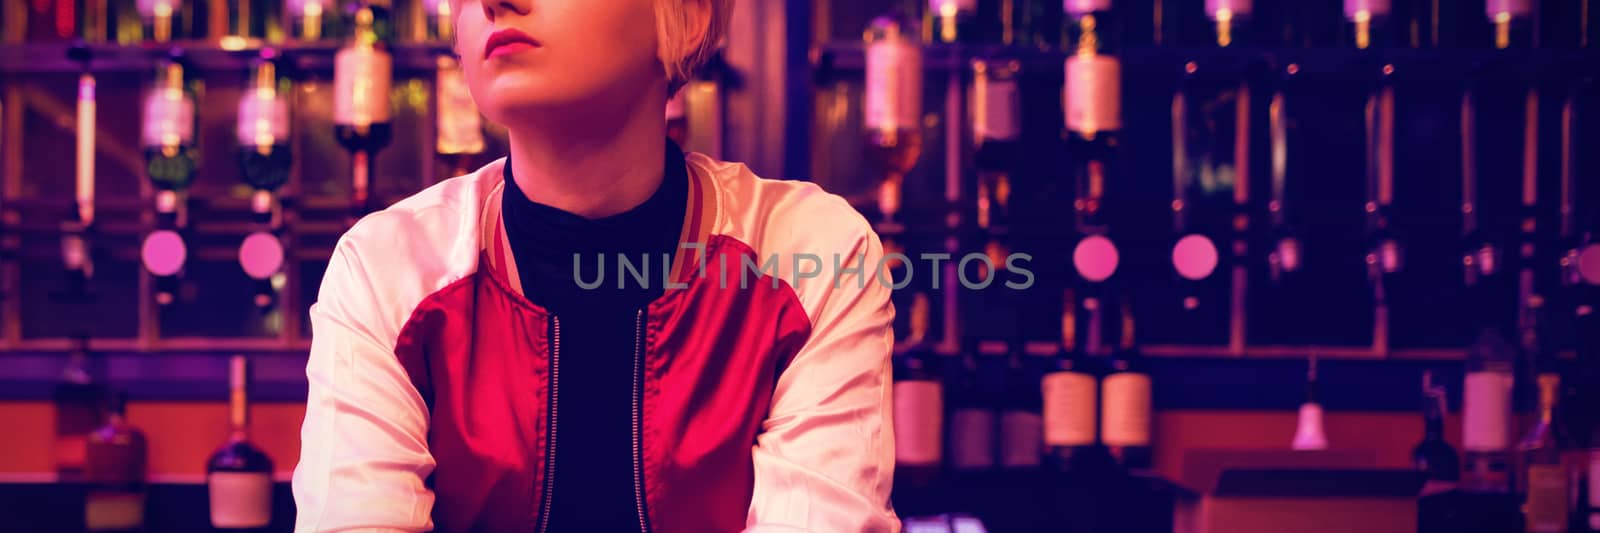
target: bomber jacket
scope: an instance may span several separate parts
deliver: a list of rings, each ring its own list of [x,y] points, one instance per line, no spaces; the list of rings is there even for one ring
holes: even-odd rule
[[[679,250],[670,263],[645,266],[666,289],[636,315],[633,365],[633,490],[645,530],[661,532],[737,531],[892,532],[900,529],[888,501],[893,471],[890,362],[893,310],[880,270],[884,251],[868,225],[845,201],[809,183],[760,179],[746,167],[690,153],[686,159],[689,189]],[[307,373],[310,389],[293,489],[298,508],[297,531],[542,531],[552,441],[561,434],[553,416],[560,404],[560,318],[525,298],[501,218],[504,159],[466,175],[445,181],[358,222],[337,244],[311,315],[313,338]]]

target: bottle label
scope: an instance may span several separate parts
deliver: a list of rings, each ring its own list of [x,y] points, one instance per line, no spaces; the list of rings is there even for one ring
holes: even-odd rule
[[[937,465],[941,459],[942,419],[943,412],[942,399],[942,384],[934,381],[911,380],[894,383],[894,420],[896,460],[898,464],[917,465]]]
[[[900,36],[870,43],[867,48],[867,59],[864,114],[867,128],[886,131],[909,130],[918,129],[922,106],[922,52],[914,43]]]
[[[977,0],[929,0],[929,6],[933,13],[937,15],[945,13],[947,9],[955,13],[972,13],[976,11],[977,7]]]
[[[1018,115],[1020,111],[1020,105],[1016,80],[989,80],[973,86],[974,117],[973,126],[975,138],[982,140],[1007,141],[1016,139],[1020,136]]]
[[[1000,457],[1001,465],[1005,467],[1034,467],[1040,465],[1042,454],[1042,416],[1037,413],[1022,411],[1009,411],[1002,414],[1001,427],[1002,445]]]
[[[218,528],[258,528],[267,526],[271,522],[273,482],[270,474],[262,472],[214,472],[208,475],[208,484],[211,524]]]
[[[335,69],[334,120],[336,124],[364,127],[374,123],[387,123],[390,117],[390,87],[392,79],[392,59],[387,52],[368,46],[358,46],[342,49],[336,54]]]
[[[1568,481],[1564,469],[1559,465],[1531,465],[1528,469],[1528,491],[1524,511],[1526,522],[1526,531],[1530,533],[1560,533],[1566,530],[1568,515],[1567,501],[1568,493]]]
[[[153,89],[146,98],[144,108],[144,121],[142,127],[142,146],[151,147],[174,146],[192,144],[194,132],[194,105],[187,95],[179,91],[163,88]]]
[[[951,415],[951,431],[952,463],[956,468],[976,469],[994,467],[994,443],[995,423],[993,411],[981,409],[960,409]]]
[[[1501,372],[1472,372],[1465,377],[1462,430],[1463,434],[1463,449],[1470,451],[1494,452],[1505,450],[1507,446],[1512,379],[1509,374]]]
[[[1486,13],[1491,22],[1501,13],[1507,14],[1513,18],[1522,18],[1527,16],[1531,12],[1529,0],[1487,0],[1486,5]]]
[[[1102,441],[1109,446],[1147,446],[1150,441],[1151,415],[1151,382],[1148,375],[1134,372],[1120,372],[1106,377],[1103,381],[1102,422]]]
[[[1065,79],[1063,101],[1066,129],[1083,134],[1120,130],[1120,64],[1115,57],[1103,55],[1072,55],[1065,60]]]
[[[1095,437],[1097,383],[1093,375],[1077,372],[1055,372],[1045,376],[1042,381],[1044,433],[1044,444],[1051,446],[1077,446],[1093,444]]]
[[[139,492],[93,490],[85,497],[85,530],[90,531],[115,531],[140,529],[144,524],[145,493]]]
[[[444,154],[462,154],[479,153],[484,150],[484,141],[479,111],[465,82],[462,70],[452,62],[449,68],[442,68],[437,72],[438,104],[437,126],[438,130],[437,151]]]
[[[263,94],[252,91],[246,91],[245,96],[241,98],[236,129],[236,134],[239,145],[248,147],[267,146],[286,143],[289,137],[289,121],[286,101],[273,94]]]
[[[1248,15],[1252,10],[1252,0],[1206,0],[1205,5],[1206,13],[1215,20],[1220,12],[1227,11],[1232,18],[1241,15]]]
[[[1359,12],[1366,12],[1368,16],[1374,17],[1379,16],[1384,16],[1390,14],[1390,0],[1344,0],[1344,14],[1348,20],[1355,20]]]
[[[1063,11],[1070,15],[1076,16],[1099,11],[1108,11],[1111,7],[1111,0],[1063,0]]]

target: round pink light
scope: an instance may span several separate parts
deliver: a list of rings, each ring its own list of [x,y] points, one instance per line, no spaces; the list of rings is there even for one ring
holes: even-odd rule
[[[1591,285],[1600,285],[1600,244],[1590,244],[1584,248],[1579,257],[1579,271],[1581,276],[1584,281]]]
[[[1179,275],[1186,279],[1193,280],[1200,280],[1210,276],[1215,270],[1218,264],[1219,255],[1216,247],[1212,240],[1205,236],[1197,234],[1191,234],[1180,239],[1173,248],[1171,259]]]
[[[262,280],[268,279],[279,271],[284,261],[284,249],[277,237],[268,232],[255,232],[245,238],[239,250],[239,261],[245,272],[253,279]]]
[[[1103,282],[1114,274],[1119,262],[1119,255],[1115,244],[1108,238],[1096,235],[1087,237],[1080,241],[1074,250],[1073,263],[1081,277],[1091,282]]]
[[[141,258],[147,270],[151,273],[158,276],[172,276],[181,271],[186,260],[187,252],[186,246],[181,236],[172,230],[158,230],[148,235],[143,243],[141,251]]]

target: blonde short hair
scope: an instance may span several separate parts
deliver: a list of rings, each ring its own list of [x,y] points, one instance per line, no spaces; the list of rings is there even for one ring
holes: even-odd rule
[[[655,7],[659,45],[659,55],[672,92],[682,86],[720,47],[726,34],[734,0],[656,0]],[[684,5],[692,2],[698,4],[706,15],[705,20],[697,20]]]

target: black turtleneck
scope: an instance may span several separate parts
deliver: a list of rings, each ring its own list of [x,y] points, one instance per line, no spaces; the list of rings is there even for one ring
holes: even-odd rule
[[[553,490],[551,494],[550,531],[637,531],[640,523],[635,498],[632,439],[634,362],[640,312],[663,291],[662,258],[677,250],[688,192],[687,173],[681,149],[668,141],[662,183],[645,202],[621,214],[593,220],[530,200],[515,183],[509,158],[505,166],[503,208],[506,232],[527,298],[558,317],[560,347]],[[619,288],[618,255],[624,255],[636,266],[648,257],[647,285],[640,285],[630,275]],[[574,257],[581,259],[578,269],[583,283],[591,283],[601,274],[604,282],[592,289],[584,289],[574,275]]]

